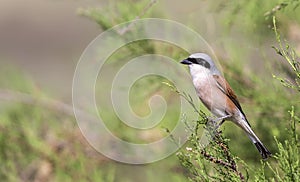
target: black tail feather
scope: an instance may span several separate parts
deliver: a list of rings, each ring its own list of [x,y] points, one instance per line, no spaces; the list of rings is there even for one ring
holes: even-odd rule
[[[256,147],[260,153],[263,159],[266,159],[270,156],[272,156],[271,152],[260,142],[255,142],[257,143],[254,143]]]

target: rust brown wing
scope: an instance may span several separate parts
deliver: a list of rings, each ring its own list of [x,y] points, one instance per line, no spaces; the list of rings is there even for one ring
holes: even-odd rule
[[[231,100],[244,116],[246,121],[247,121],[247,122],[250,127],[250,124],[247,119],[246,116],[243,111],[241,105],[240,105],[238,100],[237,97],[232,89],[228,83],[222,76],[218,75],[213,75],[213,76],[215,79],[217,83],[219,89]]]

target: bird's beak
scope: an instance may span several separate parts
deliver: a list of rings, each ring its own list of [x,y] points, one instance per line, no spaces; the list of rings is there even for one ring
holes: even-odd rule
[[[186,59],[185,59],[180,62],[180,63],[188,65],[192,64],[192,62]]]

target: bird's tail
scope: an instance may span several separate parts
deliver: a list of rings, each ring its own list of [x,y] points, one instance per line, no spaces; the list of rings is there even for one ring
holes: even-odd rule
[[[263,159],[267,159],[270,156],[272,156],[271,152],[267,149],[257,136],[255,134],[247,122],[241,122],[239,126],[244,129],[247,133],[249,137],[254,144],[261,155]]]
[[[254,143],[257,149],[261,155],[263,159],[267,159],[268,157],[272,155],[270,151],[264,146],[262,142],[258,141]]]

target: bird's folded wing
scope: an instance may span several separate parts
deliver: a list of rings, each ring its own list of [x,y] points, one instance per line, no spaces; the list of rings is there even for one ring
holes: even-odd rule
[[[230,99],[241,112],[244,115],[245,119],[249,125],[250,126],[249,122],[247,120],[246,116],[243,111],[241,105],[240,105],[238,100],[237,97],[232,89],[228,83],[222,76],[218,75],[213,75],[213,76],[215,79],[217,83],[218,88]]]

